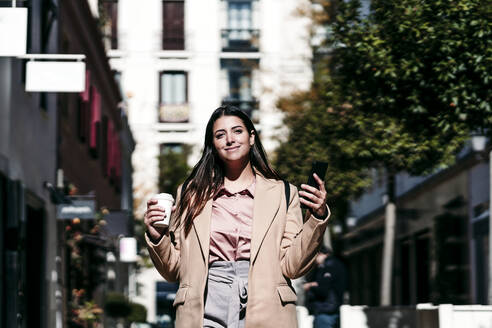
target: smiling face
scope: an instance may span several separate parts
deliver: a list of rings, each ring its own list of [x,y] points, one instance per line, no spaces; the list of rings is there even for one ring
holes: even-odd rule
[[[238,117],[225,115],[216,120],[213,125],[213,143],[219,157],[226,165],[236,162],[249,161],[249,153],[251,146],[253,146],[255,138],[253,131],[247,131],[247,130],[242,120]]]

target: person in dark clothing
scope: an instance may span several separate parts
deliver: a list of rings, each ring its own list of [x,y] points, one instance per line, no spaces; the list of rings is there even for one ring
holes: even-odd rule
[[[306,301],[309,312],[315,317],[313,327],[316,328],[326,328],[339,327],[340,323],[340,317],[339,308],[343,302],[343,298],[347,285],[347,272],[344,264],[337,258],[333,254],[332,250],[324,247],[322,247],[316,259],[317,265],[310,274],[308,282],[303,285],[306,292]]]

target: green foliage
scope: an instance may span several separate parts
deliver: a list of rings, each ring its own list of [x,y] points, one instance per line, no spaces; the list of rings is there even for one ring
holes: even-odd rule
[[[329,161],[326,183],[330,199],[342,202],[358,195],[369,182],[365,172],[372,167],[384,167],[390,175],[403,171],[418,175],[425,174],[452,163],[471,131],[486,131],[492,122],[489,87],[492,69],[491,7],[480,0],[437,1],[405,0],[401,1],[373,0],[369,17],[361,18],[359,0],[341,1],[318,1],[324,9],[312,16],[329,32],[325,44],[315,50],[330,51],[315,56],[315,77],[310,91],[280,100],[279,106],[286,114],[285,123],[291,133],[277,150],[276,165],[280,172],[296,185],[305,182],[312,160]]]
[[[331,5],[337,7],[336,15],[323,22],[331,27],[332,33],[326,42],[333,48],[333,78],[344,98],[356,108],[366,113],[383,113],[400,120],[410,132],[430,136],[442,133],[451,135],[466,128],[470,130],[481,130],[489,128],[492,123],[492,110],[490,106],[490,83],[492,71],[492,7],[486,0],[407,0],[397,1],[377,0],[371,1],[371,14],[365,19],[360,19],[357,11],[360,2],[354,0],[347,2],[332,1]]]
[[[279,105],[287,114],[284,122],[290,131],[288,138],[277,148],[274,160],[274,165],[281,175],[294,184],[298,186],[302,183],[306,183],[312,162],[316,160],[327,162],[329,166],[326,173],[325,184],[328,194],[328,203],[334,212],[334,217],[342,218],[346,216],[347,200],[352,196],[359,193],[369,182],[368,178],[357,162],[352,160],[347,152],[341,151],[337,138],[341,127],[336,120],[332,108],[327,109],[315,93],[314,92],[298,94],[290,98],[282,100]]]
[[[111,317],[116,318],[123,318],[130,322],[146,322],[147,310],[145,306],[141,304],[135,303],[129,301],[126,296],[120,293],[113,292],[107,294],[104,308],[105,314]]]
[[[178,186],[183,183],[190,171],[187,161],[191,151],[191,147],[183,144],[181,145],[170,145],[163,147],[162,152],[159,157],[159,192],[169,193],[175,195]],[[149,256],[146,248],[145,235],[146,228],[143,220],[135,220],[134,224],[135,236],[137,239],[140,250],[139,254],[140,258],[139,262],[137,263],[138,267],[153,267],[153,264]]]
[[[327,161],[329,165],[326,175],[326,187],[330,194],[330,199],[335,199],[342,196],[355,193],[365,186],[367,182],[357,163],[350,161],[347,153],[341,150],[335,138],[339,132],[340,125],[333,119],[334,114],[329,112],[324,108],[313,103],[307,94],[298,94],[296,99],[292,98],[280,104],[281,108],[288,102],[303,101],[304,105],[310,106],[307,109],[289,112],[286,117],[285,124],[289,127],[290,133],[288,139],[277,149],[274,164],[280,174],[287,177],[290,182],[296,185],[306,183],[312,161]]]
[[[191,152],[191,148],[185,144],[178,147],[171,147],[165,148],[163,152],[159,157],[159,190],[166,193],[175,194],[178,186],[183,182],[189,173],[190,169],[187,163],[188,156]]]
[[[135,303],[130,303],[131,308],[131,312],[127,319],[130,322],[146,322],[147,312],[147,310],[145,306],[141,304]]]
[[[106,297],[104,306],[105,314],[111,317],[116,318],[125,318],[131,314],[132,308],[126,297],[120,293],[108,293]]]

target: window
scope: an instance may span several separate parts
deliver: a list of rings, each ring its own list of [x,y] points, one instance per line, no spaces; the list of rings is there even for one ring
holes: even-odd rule
[[[122,85],[122,73],[118,71],[114,70],[112,70],[115,81],[118,86],[118,87],[120,94],[121,98],[124,99],[124,93]]]
[[[259,29],[253,29],[252,1],[228,1],[227,6],[227,29],[222,30],[222,35],[223,51],[258,51]]]
[[[178,290],[178,284],[174,283],[164,282],[156,282],[156,320],[158,324],[162,327],[170,327],[174,321],[176,314],[173,304],[177,290]]]
[[[103,39],[106,49],[118,49],[118,11],[118,0],[103,0],[102,5],[100,11],[100,21],[102,28]]]
[[[184,1],[163,1],[163,50],[184,50]]]
[[[185,149],[184,145],[179,143],[166,143],[160,145],[160,153],[161,155],[180,154],[187,152]]]
[[[160,73],[160,95],[159,100],[160,104],[159,109],[159,120],[162,122],[187,122],[189,119],[189,108],[187,104],[188,100],[187,91],[187,73],[180,71],[166,71]]]
[[[236,30],[236,38],[240,39],[244,39],[248,35],[240,33],[251,29],[252,21],[252,11],[251,2],[232,2],[228,2],[228,25],[229,29]]]
[[[234,100],[243,101],[252,101],[251,78],[251,71],[247,70],[231,70],[228,72],[229,86],[229,95],[230,99]]]
[[[251,116],[253,115],[253,110],[258,109],[258,103],[253,94],[253,75],[254,71],[258,66],[258,62],[254,61],[230,59],[221,60],[221,65],[224,72],[224,77],[227,81],[224,85],[227,89],[225,91],[222,103],[224,105],[233,105],[243,110]]]
[[[187,77],[186,72],[174,72],[169,71],[161,73],[160,84],[160,103],[166,105],[170,105],[185,104],[187,101]]]

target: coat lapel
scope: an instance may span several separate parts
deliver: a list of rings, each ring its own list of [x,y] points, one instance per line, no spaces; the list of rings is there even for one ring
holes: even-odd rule
[[[211,199],[206,203],[204,208],[200,214],[193,220],[193,226],[199,242],[202,253],[203,259],[208,264],[209,253],[210,237],[210,227],[212,211],[212,204],[213,200]]]
[[[253,223],[251,243],[251,255],[250,260],[253,264],[267,232],[273,221],[279,209],[281,192],[281,185],[265,178],[257,174],[256,177],[255,193],[254,198]]]

